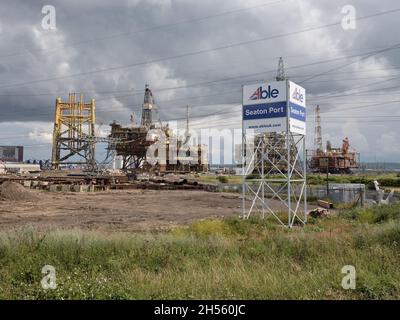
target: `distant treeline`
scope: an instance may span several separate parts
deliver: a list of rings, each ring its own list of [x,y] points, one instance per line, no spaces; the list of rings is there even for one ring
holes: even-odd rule
[[[387,174],[383,175],[370,176],[354,175],[329,175],[329,182],[334,183],[354,183],[365,184],[369,188],[374,188],[373,180],[377,180],[382,187],[400,187],[400,174]],[[307,180],[308,184],[313,185],[320,185],[326,183],[326,175],[308,175]]]

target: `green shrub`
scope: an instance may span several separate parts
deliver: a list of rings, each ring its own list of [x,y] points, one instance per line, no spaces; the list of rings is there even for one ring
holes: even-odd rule
[[[377,244],[392,247],[396,249],[400,248],[400,225],[399,221],[392,221],[382,226],[383,225],[376,226],[372,229],[362,229],[357,233],[355,234],[354,238],[357,248],[370,247]]]
[[[337,175],[329,174],[329,182],[334,183],[354,183],[365,184],[368,189],[373,189],[374,187],[373,181],[376,180],[380,183],[381,186],[386,187],[400,187],[400,174],[392,175],[394,174],[388,175],[372,176],[350,175]],[[310,185],[320,185],[326,183],[326,175],[322,174],[312,174],[307,176],[307,180]]]
[[[361,222],[374,223],[380,223],[386,221],[392,220],[396,220],[400,218],[400,204],[392,204],[388,205],[379,205],[381,206],[376,205],[372,207],[368,208],[356,208],[349,210],[340,210],[339,215],[345,218],[357,220]]]
[[[218,176],[217,178],[220,183],[228,183],[229,181],[228,176]]]
[[[378,183],[379,182],[381,186],[386,187],[400,187],[400,178],[381,178],[383,179],[378,179]]]

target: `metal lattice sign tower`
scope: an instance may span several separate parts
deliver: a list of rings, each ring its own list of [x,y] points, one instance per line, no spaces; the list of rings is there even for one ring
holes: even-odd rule
[[[305,152],[306,114],[305,89],[288,80],[283,81],[243,86],[242,143],[242,158],[243,194],[242,213],[244,218],[248,218],[253,213],[259,213],[264,217],[268,215],[275,217],[281,224],[291,227],[296,223],[305,224],[306,220],[307,205],[306,196],[306,156]]]

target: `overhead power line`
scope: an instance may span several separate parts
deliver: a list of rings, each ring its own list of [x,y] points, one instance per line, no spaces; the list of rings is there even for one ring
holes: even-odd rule
[[[121,89],[117,90],[103,89],[85,89],[78,91],[84,95],[88,94],[99,95],[108,95],[118,93],[137,92],[129,95],[144,94],[144,89]],[[51,92],[29,93],[10,93],[0,94],[0,96],[15,97],[56,96],[68,95],[70,91],[66,92],[58,91],[53,91]],[[386,68],[380,68],[357,70],[356,74],[386,71],[396,71],[400,70],[400,67],[393,66]],[[295,74],[290,76],[291,79],[310,77],[314,75],[309,74]],[[372,77],[367,78],[349,78],[333,79],[334,81],[366,80]],[[328,76],[346,74],[354,74],[354,71],[342,71],[340,72],[330,72]],[[208,74],[212,70],[220,70],[215,67],[211,69],[206,69],[202,68],[201,72]],[[194,71],[183,73],[183,75],[193,76],[201,71]],[[258,72],[254,75],[276,72],[276,70],[267,70],[269,71]],[[390,75],[386,75],[374,76],[374,79],[384,77],[396,76],[394,73]],[[266,79],[246,79],[246,81],[263,81]],[[354,55],[336,58],[339,59],[355,57]],[[303,65],[300,66],[286,67],[286,70],[298,67],[302,67]],[[276,56],[266,59],[269,60],[278,59]],[[318,80],[313,82],[332,81],[330,80]],[[240,79],[234,82],[236,83],[244,81]],[[325,62],[330,62],[334,60],[325,60]],[[178,76],[182,76],[181,72]],[[240,75],[245,77],[248,75]],[[373,47],[368,49],[374,49]],[[348,49],[343,51],[349,51]],[[294,55],[295,58],[298,55]],[[154,89],[158,91],[158,88]],[[113,95],[109,97],[115,97]],[[312,83],[312,81],[307,83]]]
[[[7,84],[0,86],[1,89],[13,87],[17,87],[50,81],[62,80],[70,78],[95,74],[105,72],[113,71],[147,65],[170,60],[174,60],[206,53],[223,50],[227,49],[261,42],[285,37],[322,29],[341,25],[341,21],[333,23],[317,26],[271,36],[229,44],[217,47],[190,52],[177,55],[153,59],[148,60],[125,65],[116,66],[72,74],[64,76],[53,77],[44,79],[40,79],[24,82],[11,84]],[[358,17],[356,21],[360,21],[389,14],[400,12],[400,8],[398,8],[369,15]]]
[[[87,39],[69,43],[64,45],[61,45],[57,47],[53,47],[52,50],[42,49],[34,49],[24,48],[24,52],[16,52],[7,54],[0,57],[0,59],[3,58],[20,56],[37,52],[46,52],[46,54],[50,54],[57,51],[62,48],[74,46],[86,45],[90,43],[109,40],[115,38],[128,36],[132,36],[138,34],[158,30],[164,30],[164,29],[191,23],[199,22],[228,15],[236,14],[241,12],[253,10],[287,1],[289,0],[280,0],[276,1],[268,2],[257,5],[235,9],[230,10],[206,16],[190,19],[183,20],[171,23],[158,25],[142,29],[115,34],[108,35],[91,39]]]

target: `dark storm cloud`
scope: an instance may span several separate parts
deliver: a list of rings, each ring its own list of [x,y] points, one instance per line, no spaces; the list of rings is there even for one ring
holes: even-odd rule
[[[184,118],[186,104],[191,103],[193,116],[215,112],[213,104],[237,104],[240,100],[242,83],[260,79],[273,80],[278,57],[284,56],[287,74],[300,82],[310,76],[358,60],[351,58],[299,68],[295,66],[367,52],[395,44],[398,40],[397,34],[399,13],[358,21],[356,30],[345,31],[338,26],[261,42],[133,67],[120,68],[110,71],[92,73],[88,75],[69,77],[71,75],[154,60],[294,31],[340,21],[342,6],[349,4],[355,6],[357,17],[395,8],[399,5],[397,0],[375,1],[319,1],[315,0],[199,1],[128,0],[116,1],[97,0],[85,1],[50,1],[56,7],[57,31],[42,30],[42,7],[49,1],[2,1],[0,5],[0,104],[2,110],[2,122],[23,121],[52,122],[55,96],[60,95],[65,99],[69,91],[84,92],[86,98],[97,98],[97,122],[107,124],[114,119],[127,123],[131,111],[139,112],[144,84],[150,83],[159,102],[162,119]],[[361,74],[360,70],[400,67],[398,50],[371,57],[338,70],[347,73],[318,77],[305,83],[311,103],[322,102],[324,111],[333,110],[337,104],[333,99],[316,100],[315,96],[346,90],[371,83],[368,77],[388,75],[388,71]],[[260,7],[199,21],[197,18],[251,6]],[[357,123],[350,122],[348,129],[358,136],[360,145],[370,140],[359,132]],[[343,128],[332,123],[332,135],[343,135]],[[11,85],[59,77],[63,79],[6,87]],[[200,86],[191,85],[226,78],[233,79]],[[400,81],[383,82],[378,88],[394,86]],[[368,79],[352,81],[345,80],[363,76]],[[188,88],[169,90],[160,89],[183,86]],[[269,2],[274,2],[268,6],[258,6]],[[161,25],[170,25],[163,28],[153,28]],[[271,72],[252,76],[263,71]],[[192,22],[175,24],[184,20]]]

